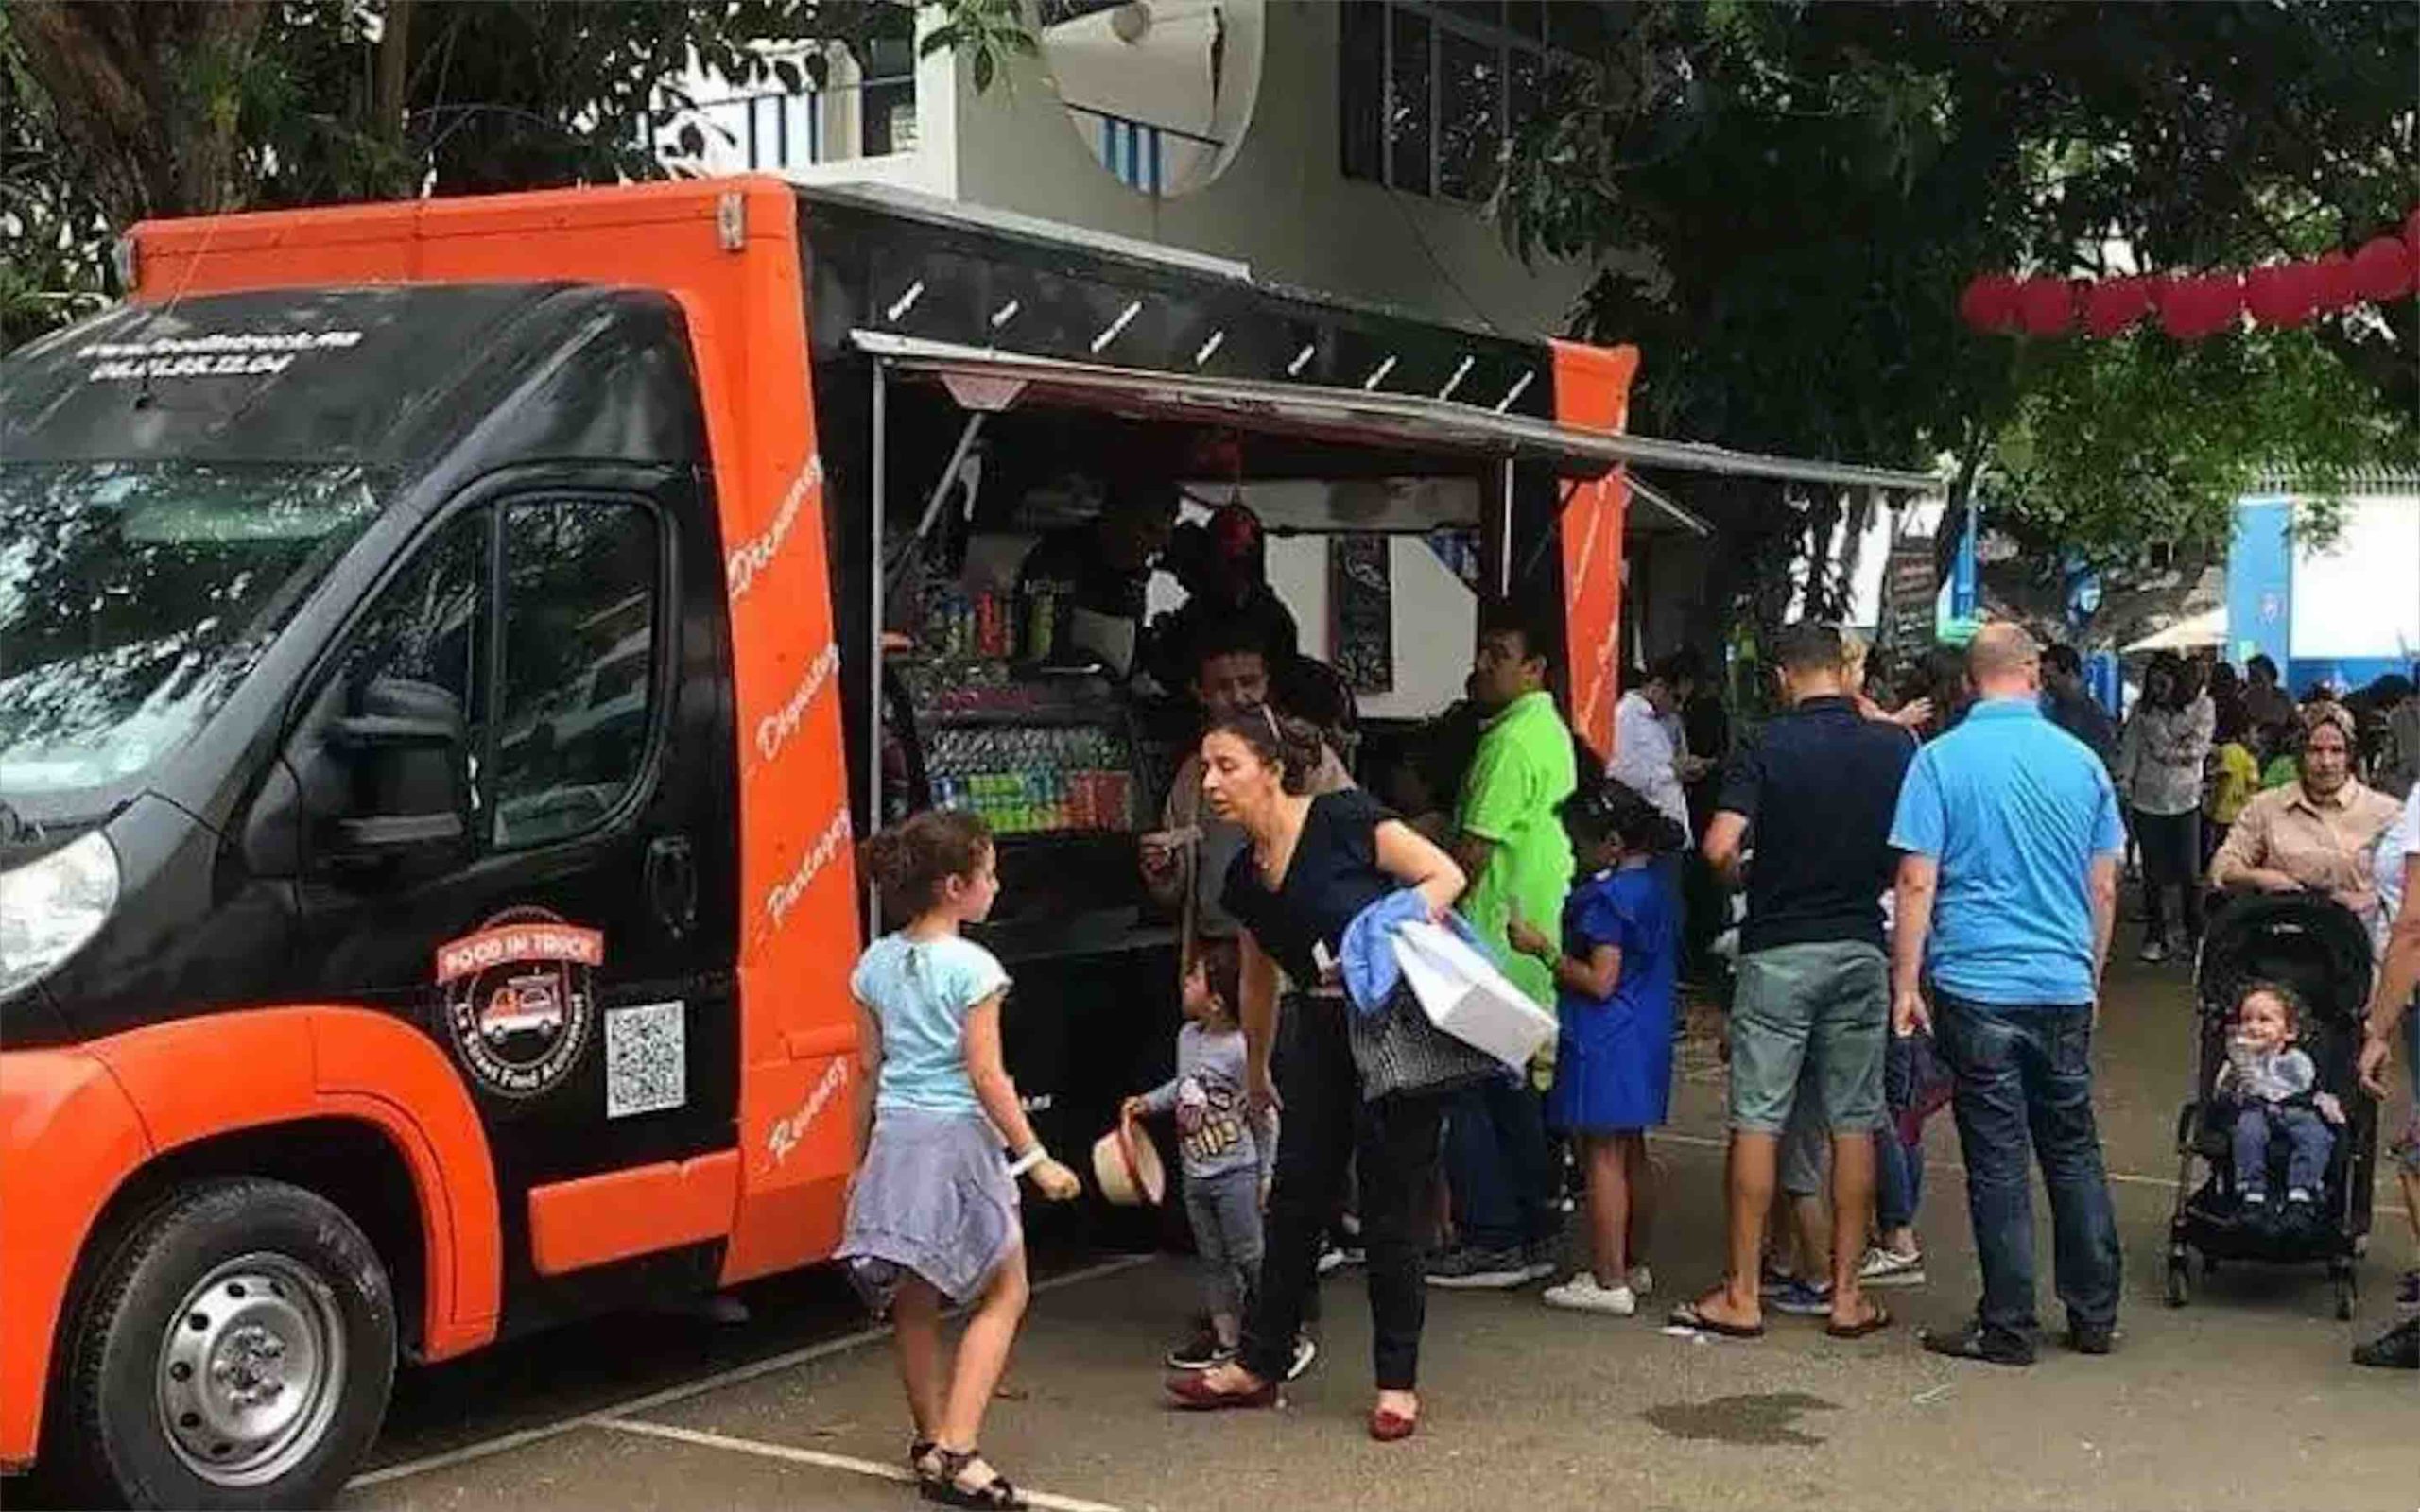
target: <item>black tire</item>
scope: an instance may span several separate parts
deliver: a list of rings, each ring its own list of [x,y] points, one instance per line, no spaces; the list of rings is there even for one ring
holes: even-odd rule
[[[396,1361],[397,1323],[388,1272],[372,1246],[344,1211],[310,1191],[261,1177],[207,1180],[176,1193],[136,1218],[102,1251],[65,1341],[50,1459],[85,1504],[160,1508],[305,1508],[329,1505],[376,1435],[389,1398]],[[185,1335],[171,1329],[199,1295],[238,1320],[249,1306],[315,1320],[317,1356],[296,1348],[296,1358],[337,1362],[320,1385],[276,1384],[271,1400],[290,1388],[311,1404],[250,1485],[199,1472],[173,1435],[164,1400],[177,1345]],[[279,1332],[233,1324],[207,1329],[210,1340],[278,1337],[278,1359],[287,1349]],[[249,1304],[218,1298],[246,1297],[243,1280],[265,1274],[272,1280]],[[216,1436],[198,1414],[184,1413],[188,1435]],[[177,1381],[197,1379],[189,1365]]]

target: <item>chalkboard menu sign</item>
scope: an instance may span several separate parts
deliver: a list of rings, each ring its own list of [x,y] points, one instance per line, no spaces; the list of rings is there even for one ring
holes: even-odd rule
[[[1902,653],[1926,647],[1932,643],[1939,588],[1934,560],[1934,542],[1930,537],[1905,539],[1893,545],[1887,561],[1879,640],[1887,647]]]
[[[1330,558],[1333,666],[1356,694],[1383,694],[1393,689],[1390,541],[1386,536],[1371,534],[1350,534],[1330,537]]]

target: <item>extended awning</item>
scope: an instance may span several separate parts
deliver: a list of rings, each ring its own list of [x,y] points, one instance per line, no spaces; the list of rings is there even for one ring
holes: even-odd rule
[[[1621,464],[1921,494],[1939,491],[1944,482],[1931,474],[1735,451],[1711,445],[1579,429],[1536,418],[1484,409],[1425,396],[1130,369],[981,349],[860,329],[851,333],[856,346],[897,371],[932,377],[966,409],[995,414],[1025,404],[1092,409],[1140,419],[1213,423],[1341,442],[1451,455],[1487,461],[1515,460],[1548,465],[1566,476],[1594,478]]]

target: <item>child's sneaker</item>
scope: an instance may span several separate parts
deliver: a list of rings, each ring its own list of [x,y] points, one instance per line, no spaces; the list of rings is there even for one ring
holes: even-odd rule
[[[1627,1284],[1610,1288],[1601,1287],[1591,1273],[1583,1270],[1563,1284],[1548,1288],[1542,1295],[1547,1305],[1561,1309],[1627,1317],[1634,1314],[1637,1303],[1634,1289]]]
[[[1831,1310],[1830,1289],[1828,1285],[1817,1285],[1793,1277],[1774,1289],[1766,1299],[1766,1305],[1783,1314],[1797,1316],[1828,1315]]]
[[[1306,1371],[1318,1354],[1317,1344],[1307,1332],[1297,1333],[1285,1376],[1287,1383],[1294,1381]]]
[[[1649,1265],[1642,1263],[1632,1267],[1626,1277],[1627,1287],[1636,1297],[1643,1298],[1649,1297],[1653,1289],[1653,1275]]]
[[[1210,1369],[1234,1358],[1235,1351],[1232,1347],[1221,1345],[1214,1332],[1202,1328],[1165,1356],[1165,1364],[1172,1370],[1194,1371]]]
[[[1316,1275],[1325,1277],[1344,1267],[1349,1262],[1346,1250],[1332,1242],[1322,1242],[1322,1248],[1316,1263]]]
[[[1525,1258],[1518,1247],[1499,1250],[1464,1246],[1430,1258],[1426,1269],[1426,1284],[1447,1289],[1513,1289],[1530,1280]]]
[[[1867,1286],[1917,1286],[1926,1284],[1927,1279],[1922,1253],[1902,1255],[1884,1246],[1876,1246],[1869,1248],[1860,1267],[1859,1277],[1861,1284]]]

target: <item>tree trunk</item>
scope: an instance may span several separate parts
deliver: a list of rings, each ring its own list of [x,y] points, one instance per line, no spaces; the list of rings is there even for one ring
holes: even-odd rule
[[[407,122],[410,33],[417,0],[388,0],[376,57],[371,116],[374,132],[392,151],[401,152]]]
[[[266,0],[15,0],[9,21],[30,72],[51,100],[58,125],[91,176],[93,193],[115,225],[123,227],[147,215],[204,214],[241,206],[248,195],[241,180],[241,78],[267,14]]]

